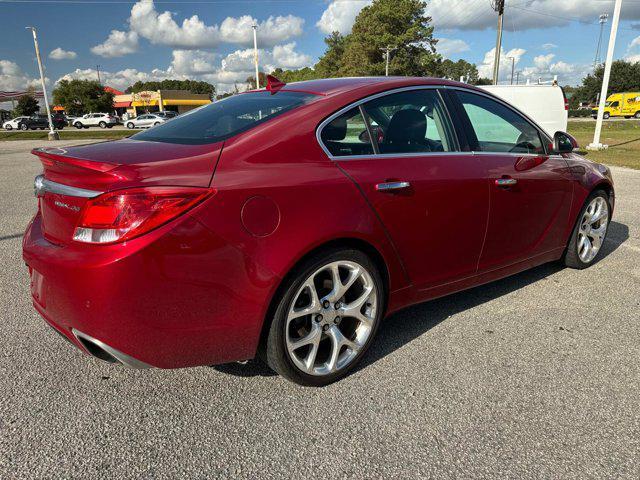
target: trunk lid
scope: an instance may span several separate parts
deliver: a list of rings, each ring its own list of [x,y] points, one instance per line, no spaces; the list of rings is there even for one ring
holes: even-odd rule
[[[70,242],[83,205],[91,197],[107,191],[133,187],[162,185],[171,186],[208,187],[224,142],[205,145],[182,145],[126,139],[118,141],[98,143],[72,147],[35,149],[31,152],[39,157],[43,165],[43,176],[40,181],[39,207],[42,217],[42,226],[45,237],[55,243],[62,244]]]

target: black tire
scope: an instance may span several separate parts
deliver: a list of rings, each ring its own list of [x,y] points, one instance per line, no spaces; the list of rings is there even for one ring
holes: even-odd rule
[[[100,121],[98,125],[99,127],[103,129],[106,128],[107,125],[106,122],[102,121]]]
[[[152,125],[155,126],[157,126],[161,124],[161,122],[156,122]]]
[[[640,111],[639,111],[634,114],[634,118],[639,119],[640,119]]]
[[[270,321],[265,349],[262,353],[269,367],[279,374],[291,381],[306,386],[324,386],[334,382],[348,375],[363,357],[373,340],[384,315],[386,293],[382,278],[376,265],[368,256],[359,250],[336,248],[320,252],[307,259],[297,266],[288,278],[280,291],[280,298]],[[321,376],[308,374],[294,365],[286,346],[286,339],[287,313],[294,298],[308,277],[324,265],[341,260],[351,261],[357,263],[366,269],[370,275],[376,290],[376,314],[372,329],[365,343],[349,364],[333,373]]]
[[[568,267],[576,269],[583,269],[587,268],[595,262],[601,254],[602,249],[601,247],[595,257],[588,262],[582,261],[578,253],[579,249],[578,245],[579,233],[585,213],[592,200],[596,197],[600,197],[604,199],[608,210],[607,229],[605,236],[602,240],[603,245],[605,241],[611,219],[611,206],[609,202],[609,197],[605,191],[598,189],[590,194],[585,201],[576,220],[573,231],[567,246],[562,262]]]
[[[57,128],[57,130],[63,130],[64,128],[64,124],[60,124]]]
[[[8,131],[12,130],[13,128],[11,124],[7,124],[5,128]]]
[[[25,131],[27,131],[29,129],[28,125],[23,123],[19,125],[20,130]]]
[[[604,112],[603,117],[603,119],[608,119],[610,118],[610,114],[608,112]]]
[[[39,127],[40,130],[45,130],[45,127]]]
[[[113,129],[113,125],[107,125],[107,128],[111,129],[112,127]]]
[[[131,122],[128,122],[126,125],[127,128],[129,129],[133,129],[135,125]]]
[[[80,129],[84,128],[83,127],[83,124],[81,122],[77,122],[74,124],[75,128]]]

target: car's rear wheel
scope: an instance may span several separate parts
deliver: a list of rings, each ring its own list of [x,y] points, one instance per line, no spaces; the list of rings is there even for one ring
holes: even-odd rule
[[[29,128],[27,124],[22,124],[21,123],[20,128],[22,131],[27,131]]]
[[[266,361],[272,369],[288,379],[303,385],[322,386],[338,380],[354,368],[369,346],[376,332],[384,311],[384,286],[378,269],[368,256],[358,250],[338,249],[317,254],[298,267],[283,292],[276,309],[270,326],[266,349]]]
[[[12,128],[13,128],[11,124],[7,124],[5,127],[6,130],[12,130]]]
[[[134,128],[134,124],[132,122],[128,122],[126,125],[128,129],[132,129]]]
[[[605,240],[608,229],[610,218],[610,206],[607,194],[602,190],[596,190],[587,199],[581,211],[575,226],[565,254],[564,261],[565,265],[572,268],[583,269],[591,265],[595,260],[600,251]]]
[[[610,114],[607,112],[606,111],[603,115],[604,120],[605,119],[609,119],[610,118]]]
[[[100,126],[98,127],[105,129],[107,125],[106,122],[102,121],[100,121],[98,125]]]
[[[639,111],[635,113],[634,116],[636,119],[640,119],[640,111]]]

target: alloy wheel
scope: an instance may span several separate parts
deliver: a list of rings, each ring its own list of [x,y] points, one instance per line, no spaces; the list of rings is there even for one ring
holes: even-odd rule
[[[373,332],[376,318],[378,292],[372,276],[365,267],[353,261],[341,260],[324,265],[307,278],[295,295],[288,312],[285,327],[286,348],[293,363],[302,371],[311,375],[321,376],[331,374],[351,364],[365,345]]]
[[[578,234],[577,247],[578,255],[581,261],[585,263],[591,262],[600,250],[608,228],[609,210],[608,204],[604,198],[600,196],[596,196],[590,202],[582,217]]]

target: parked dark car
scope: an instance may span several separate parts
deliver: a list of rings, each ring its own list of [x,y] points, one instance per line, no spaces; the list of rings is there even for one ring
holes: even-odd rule
[[[39,129],[43,130],[48,128],[49,124],[47,116],[43,115],[33,115],[20,121],[18,125],[18,129],[25,131],[30,129],[33,130]],[[58,130],[62,130],[66,124],[66,121],[63,116],[53,116],[52,120],[54,128]]]

